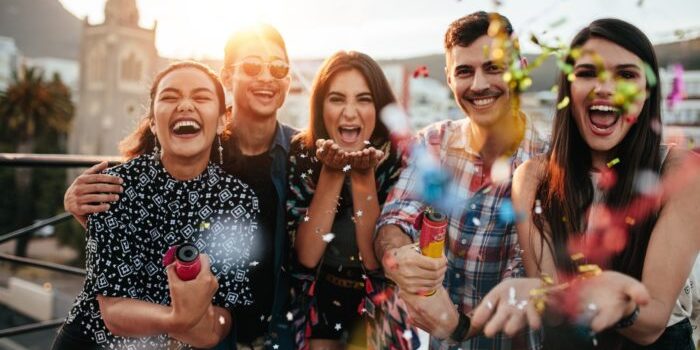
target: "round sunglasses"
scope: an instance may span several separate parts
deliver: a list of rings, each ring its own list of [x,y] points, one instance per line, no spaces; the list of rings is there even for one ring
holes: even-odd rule
[[[288,76],[290,68],[288,63],[283,60],[278,59],[268,62],[263,61],[261,58],[249,57],[240,62],[233,65],[235,67],[240,66],[245,74],[251,77],[255,77],[261,74],[264,66],[268,68],[270,75],[276,79],[282,79]]]

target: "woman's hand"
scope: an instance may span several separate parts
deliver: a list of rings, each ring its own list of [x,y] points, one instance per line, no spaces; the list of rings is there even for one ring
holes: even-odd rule
[[[605,271],[595,277],[581,281],[578,289],[579,309],[583,312],[589,312],[593,314],[590,324],[592,331],[599,332],[613,326],[622,318],[630,315],[639,306],[646,305],[650,300],[650,296],[644,285],[639,281],[631,277],[621,273],[613,271]]]
[[[503,332],[511,338],[528,325],[533,329],[538,329],[541,325],[541,318],[530,299],[530,291],[541,286],[540,278],[514,278],[504,280],[491,290],[483,299],[474,311],[470,327],[476,331],[483,329],[484,336],[493,337],[499,332]]]
[[[379,162],[382,158],[385,153],[372,147],[358,151],[352,152],[345,154],[351,167],[352,171],[360,172],[364,173],[370,170],[374,170]]]
[[[210,261],[206,254],[200,254],[201,266],[200,272],[195,279],[188,281],[182,281],[177,275],[175,271],[175,264],[171,264],[166,267],[169,286],[170,287],[172,328],[170,332],[177,333],[183,332],[196,325],[209,309],[214,295],[218,288],[218,283],[215,277],[211,272]]]
[[[350,165],[347,159],[347,153],[340,148],[333,140],[318,139],[316,142],[316,158],[327,168],[338,171],[345,171],[350,170],[345,167]]]

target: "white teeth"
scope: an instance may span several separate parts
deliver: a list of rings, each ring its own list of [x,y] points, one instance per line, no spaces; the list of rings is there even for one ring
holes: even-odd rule
[[[200,129],[200,125],[194,121],[188,120],[184,120],[176,122],[173,128],[175,130],[182,127],[192,127],[196,130],[198,130]]]
[[[274,96],[274,92],[266,90],[257,90],[252,92],[254,92],[254,94],[261,95],[265,96],[270,97]]]
[[[487,105],[491,103],[496,99],[492,97],[490,98],[479,99],[475,99],[474,98],[473,103],[478,106],[482,106]]]
[[[594,105],[590,107],[591,112],[592,111],[611,112],[615,112],[616,114],[619,110],[618,108],[613,106],[607,105]]]

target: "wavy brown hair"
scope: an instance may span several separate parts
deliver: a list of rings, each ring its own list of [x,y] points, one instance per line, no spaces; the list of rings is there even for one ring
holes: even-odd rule
[[[379,117],[381,110],[389,104],[397,102],[386,77],[377,62],[367,55],[363,53],[352,51],[339,51],[327,58],[324,62],[316,75],[311,88],[309,122],[308,129],[300,133],[297,137],[302,140],[305,146],[311,149],[315,149],[315,141],[320,138],[328,140],[329,136],[323,117],[323,111],[324,101],[334,77],[340,72],[356,70],[363,76],[370,90],[374,104],[377,120],[369,142],[376,147],[381,145],[389,139],[389,130]]]
[[[169,73],[179,69],[190,68],[196,69],[206,74],[214,84],[219,104],[219,110],[221,114],[226,114],[225,97],[223,88],[216,73],[207,66],[201,63],[193,61],[179,61],[173,63],[155,75],[150,90],[149,108],[147,113],[139,122],[137,128],[120,142],[119,146],[120,152],[126,160],[134,158],[143,154],[152,152],[155,144],[155,137],[150,128],[154,118],[154,101],[158,86],[162,79]],[[210,159],[218,159],[218,154],[212,146]]]

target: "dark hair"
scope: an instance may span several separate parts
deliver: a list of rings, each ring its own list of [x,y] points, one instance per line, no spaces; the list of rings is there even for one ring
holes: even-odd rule
[[[309,128],[296,137],[303,139],[305,145],[310,148],[314,148],[315,140],[320,138],[327,139],[329,135],[323,119],[323,112],[324,100],[333,79],[337,73],[352,70],[356,70],[361,73],[370,89],[377,117],[376,125],[369,141],[376,147],[387,141],[389,136],[389,131],[379,117],[381,110],[389,104],[396,103],[396,99],[386,78],[380,66],[368,55],[353,51],[339,51],[327,58],[324,62],[316,75],[311,88]]]
[[[193,61],[179,61],[173,63],[155,75],[150,90],[150,95],[149,108],[147,114],[143,116],[136,129],[119,143],[119,148],[122,155],[128,160],[143,154],[152,152],[155,144],[155,137],[151,131],[150,126],[154,118],[154,101],[158,86],[162,79],[169,73],[179,69],[188,68],[193,68],[199,70],[207,75],[214,84],[219,104],[219,110],[221,114],[225,114],[226,110],[225,103],[225,97],[223,88],[216,73],[207,66],[201,63]],[[212,160],[215,155],[214,148],[211,149]]]
[[[503,28],[508,36],[512,36],[513,29],[509,20],[504,16],[495,12],[488,13],[483,11],[478,11],[460,18],[454,21],[449,25],[444,38],[444,46],[446,53],[455,46],[460,46],[465,47],[470,45],[480,37],[487,34],[492,20],[500,21]]]
[[[240,47],[250,42],[262,42],[266,41],[277,45],[284,51],[284,60],[289,61],[288,55],[284,39],[276,28],[268,24],[258,24],[238,31],[229,37],[225,47],[223,66],[221,70],[221,78],[224,82],[229,75],[238,53]]]
[[[533,222],[543,235],[543,239],[553,254],[557,268],[573,273],[574,267],[567,249],[568,242],[572,236],[583,234],[585,213],[593,201],[594,189],[589,176],[592,166],[591,151],[580,134],[572,115],[572,105],[557,111],[553,126],[551,148],[548,154],[547,170],[537,192],[537,196],[541,201],[542,215],[535,215],[533,207]],[[611,150],[611,159],[618,158],[619,162],[614,168],[618,181],[606,193],[605,204],[617,214],[612,225],[629,231],[626,247],[608,262],[611,268],[639,279],[641,275],[647,246],[657,215],[651,199],[635,192],[634,185],[635,178],[643,169],[660,172],[661,162],[660,147],[661,143],[660,92],[658,84],[650,85],[647,78],[647,98],[637,119],[621,142]],[[649,66],[652,72],[658,77],[658,65],[653,47],[646,35],[633,25],[618,19],[598,19],[580,31],[572,40],[571,48],[582,47],[590,38],[600,38],[620,46],[633,53]],[[571,85],[563,71],[559,77],[559,100],[569,97]],[[631,225],[624,220],[627,216],[638,219]],[[573,65],[575,60],[569,56],[566,62]],[[651,215],[639,215],[648,211]]]

